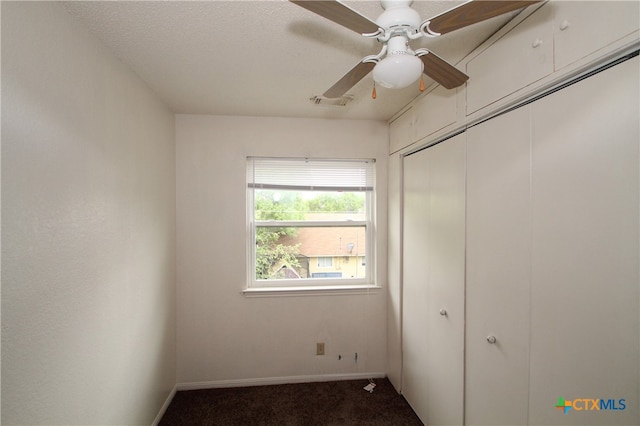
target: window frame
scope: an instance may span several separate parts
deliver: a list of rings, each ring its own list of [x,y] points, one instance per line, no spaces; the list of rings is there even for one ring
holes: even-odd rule
[[[275,189],[270,186],[257,185],[251,182],[248,170],[246,183],[247,199],[247,284],[244,294],[255,293],[294,292],[303,291],[308,292],[317,291],[326,292],[326,290],[344,292],[366,290],[373,288],[379,288],[375,284],[375,262],[367,262],[364,266],[366,276],[359,278],[317,278],[289,279],[257,279],[256,274],[256,239],[257,229],[261,227],[272,227],[276,228],[289,227],[299,228],[318,227],[364,227],[365,233],[365,248],[366,258],[375,259],[375,159],[344,159],[269,157],[247,157],[247,168],[250,169],[250,161],[263,159],[270,160],[334,162],[371,162],[371,186],[364,190],[365,196],[365,220],[287,220],[283,221],[271,220],[255,220],[255,189]],[[329,190],[325,188],[321,192],[341,192],[340,189]]]

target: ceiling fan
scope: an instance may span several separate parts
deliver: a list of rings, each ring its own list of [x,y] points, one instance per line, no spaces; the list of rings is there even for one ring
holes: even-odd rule
[[[524,1],[513,1],[501,0],[479,1],[471,0],[429,19],[422,21],[417,11],[411,8],[412,0],[382,0],[381,4],[384,12],[374,21],[338,1],[289,0],[293,3],[369,38],[373,38],[382,43],[382,48],[378,54],[365,57],[321,96],[328,98],[339,98],[369,73],[373,70],[374,88],[373,97],[375,98],[375,84],[388,88],[404,88],[418,80],[423,73],[449,90],[465,83],[469,77],[444,60],[425,48],[411,50],[410,41],[423,37],[436,37],[491,18],[540,2],[542,0]],[[421,79],[420,89],[424,91],[424,84]]]

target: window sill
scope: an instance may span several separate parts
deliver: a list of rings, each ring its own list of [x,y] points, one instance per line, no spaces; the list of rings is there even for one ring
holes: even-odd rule
[[[287,287],[271,287],[249,288],[242,291],[243,295],[248,297],[292,296],[323,295],[367,294],[372,293],[376,293],[383,288],[375,285],[341,285],[339,286],[321,286]]]

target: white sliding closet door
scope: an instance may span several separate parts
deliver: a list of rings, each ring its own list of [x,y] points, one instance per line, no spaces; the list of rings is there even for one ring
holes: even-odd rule
[[[466,136],[462,134],[404,158],[403,312],[403,378],[402,393],[424,423],[429,425],[448,424],[462,425],[463,417],[464,310],[465,144]]]
[[[531,108],[526,106],[469,129],[467,133],[467,246],[465,420],[468,425],[527,425],[529,374],[529,326],[531,218],[530,196],[531,192],[530,164]]]
[[[538,425],[639,424],[639,416],[639,242],[639,102],[639,61],[636,57],[533,103],[533,226],[531,302],[531,361],[530,423]],[[555,408],[559,397],[575,404],[566,414]],[[597,410],[583,399],[607,400],[608,410]]]

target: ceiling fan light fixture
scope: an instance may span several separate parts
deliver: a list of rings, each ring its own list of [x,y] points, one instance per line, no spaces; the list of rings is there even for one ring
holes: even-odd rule
[[[442,13],[423,21],[417,12],[411,8],[412,0],[380,0],[384,11],[375,22],[337,0],[315,1],[289,0],[293,3],[362,35],[369,38],[374,38],[383,45],[378,54],[366,56],[336,83],[323,94],[323,98],[338,98],[343,95],[369,73],[373,71],[374,82],[386,88],[406,88],[420,78],[426,66],[425,74],[447,89],[452,89],[465,84],[469,77],[447,62],[425,48],[421,48],[414,51],[409,47],[409,42],[423,37],[441,35],[526,7],[543,0],[479,1],[469,0]],[[374,84],[373,98],[377,97]],[[421,80],[420,91],[425,89]]]
[[[424,69],[424,63],[416,56],[409,53],[402,53],[400,54],[389,55],[377,63],[373,71],[373,78],[376,83],[383,87],[393,89],[399,89],[407,87],[419,79]]]

